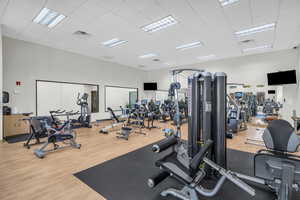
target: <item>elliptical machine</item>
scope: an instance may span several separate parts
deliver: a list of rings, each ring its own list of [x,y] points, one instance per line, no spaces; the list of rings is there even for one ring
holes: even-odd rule
[[[227,95],[228,101],[230,105],[227,109],[228,109],[227,114],[227,127],[228,133],[235,134],[241,131],[243,131],[247,130],[246,111],[244,110],[242,105],[241,105],[229,95]]]
[[[87,93],[83,93],[82,97],[81,95],[80,97],[80,93],[78,93],[77,100],[76,104],[80,106],[80,115],[77,120],[72,120],[72,127],[75,128],[83,127],[92,128],[91,123],[91,116],[90,111],[88,105],[88,95]]]

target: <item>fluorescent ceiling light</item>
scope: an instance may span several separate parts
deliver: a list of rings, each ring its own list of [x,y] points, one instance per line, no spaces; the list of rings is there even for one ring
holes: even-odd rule
[[[171,15],[169,16],[168,16],[164,18],[150,24],[143,27],[142,28],[145,32],[149,32],[150,33],[155,32],[159,30],[164,29],[170,26],[177,24],[178,23]]]
[[[226,6],[237,2],[240,0],[219,0],[219,2],[220,2],[222,6]]]
[[[118,39],[119,38],[115,38],[110,40],[109,40],[102,43],[104,46],[109,47],[114,47],[125,43],[129,41],[127,41]]]
[[[51,10],[47,8],[43,8],[40,12],[33,20],[33,22],[39,24],[47,26],[48,28],[52,28],[62,21],[62,20],[67,17],[55,11]]]
[[[248,29],[243,30],[235,32],[235,35],[238,37],[245,36],[261,32],[270,31],[275,29],[275,25],[277,24],[274,23],[270,23],[272,24],[267,24],[260,26],[255,27]]]
[[[199,41],[195,42],[182,45],[176,47],[177,50],[184,50],[197,47],[203,46],[203,43]]]
[[[243,49],[243,52],[246,52],[258,50],[268,49],[272,48],[272,45],[261,45],[263,46],[259,46],[250,48]]]
[[[149,58],[157,56],[158,55],[154,53],[151,53],[147,54],[139,56],[139,58]]]
[[[198,59],[203,60],[207,60],[212,59],[216,57],[216,55],[212,54],[211,55],[203,56],[198,57]]]

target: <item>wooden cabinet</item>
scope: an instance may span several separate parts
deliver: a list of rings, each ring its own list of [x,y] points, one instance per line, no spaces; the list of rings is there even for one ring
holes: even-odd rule
[[[4,137],[21,134],[28,133],[29,133],[29,126],[27,121],[21,120],[27,117],[21,114],[13,114],[11,115],[3,115],[3,125]]]

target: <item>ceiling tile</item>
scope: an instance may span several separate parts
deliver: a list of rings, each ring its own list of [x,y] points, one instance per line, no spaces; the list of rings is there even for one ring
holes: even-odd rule
[[[143,26],[144,25],[149,23],[149,19],[136,9],[132,8],[129,4],[125,3],[123,3],[120,8],[112,11],[113,14],[120,17],[124,20],[125,20],[129,23],[137,27],[138,28]]]
[[[128,0],[127,3],[131,9],[138,11],[140,14],[141,12],[143,16],[149,20],[148,24],[149,23],[151,23],[153,21],[158,20],[168,15],[170,13],[165,12],[165,11],[159,4],[156,0]]]
[[[45,2],[45,0],[30,0],[24,1],[14,0],[10,0],[6,9],[6,11],[3,17],[3,21],[2,22],[6,27],[10,29],[10,32],[15,32],[15,34],[17,34],[23,30],[25,28],[32,23],[33,18],[38,14]]]
[[[9,2],[9,0],[1,0],[0,3],[0,24],[2,24],[2,18],[4,14],[4,12],[5,12]]]
[[[250,0],[251,4],[252,12],[253,25],[257,25],[270,23],[275,22],[278,20],[279,12],[279,0]]]
[[[229,6],[224,7],[224,11],[225,15],[228,19],[230,24],[234,31],[238,31],[252,26],[252,22],[251,13],[250,4],[249,0],[242,0],[238,2]]]
[[[45,6],[46,7],[59,12],[67,16],[71,14],[75,9],[77,9],[84,4],[87,0],[52,0],[48,0]]]
[[[111,57],[110,61],[133,67],[140,65],[146,65],[148,69],[169,67],[165,62],[172,63],[172,66],[185,65],[202,62],[196,57],[215,54],[217,59],[242,56],[241,49],[267,44],[274,42],[274,50],[290,48],[300,42],[300,0],[241,0],[237,3],[223,8],[217,0],[96,0],[49,0],[46,5],[46,0],[10,0],[6,11],[3,16],[3,34],[7,36],[37,43],[101,59]],[[32,23],[32,19],[46,6],[67,15],[66,19],[52,29]],[[234,31],[278,20],[276,32],[266,32],[240,38],[235,38]],[[154,33],[147,33],[141,30],[141,27],[168,15],[172,15],[177,20],[178,24]],[[176,46],[200,40],[204,43],[203,47],[191,49],[184,51],[176,51]],[[103,47],[102,42],[116,37],[129,42],[116,48]],[[150,59],[139,59],[139,56],[148,53],[157,53],[161,62],[154,62]],[[77,37],[71,34],[79,30],[85,31],[91,34],[91,37],[85,39]],[[253,39],[253,43],[240,44],[240,40]],[[1,0],[0,10],[5,0]]]
[[[293,38],[295,38],[296,33],[299,32],[300,28],[300,1],[298,0],[282,0],[281,3],[279,19],[277,24],[276,33],[275,48],[279,49],[292,48],[295,44],[293,40]]]

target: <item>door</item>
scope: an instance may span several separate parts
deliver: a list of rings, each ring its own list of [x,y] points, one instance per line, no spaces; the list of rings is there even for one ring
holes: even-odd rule
[[[135,91],[130,91],[129,94],[129,105],[131,106],[137,103],[138,99],[138,93]]]

